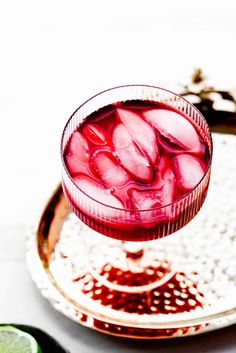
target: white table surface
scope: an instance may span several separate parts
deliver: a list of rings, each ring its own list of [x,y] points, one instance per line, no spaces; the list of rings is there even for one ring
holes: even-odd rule
[[[14,322],[34,325],[42,328],[60,340],[62,344],[74,353],[109,351],[137,352],[145,350],[152,352],[236,352],[235,326],[200,336],[169,341],[143,342],[109,337],[87,329],[70,321],[52,309],[46,300],[42,298],[31,279],[25,264],[25,236],[27,227],[42,199],[48,196],[60,179],[60,166],[59,145],[61,132],[68,117],[83,101],[101,90],[121,84],[134,83],[153,84],[174,90],[178,84],[186,83],[194,68],[201,67],[208,76],[208,82],[220,88],[236,88],[235,74],[236,52],[235,46],[236,30],[236,4],[234,0],[214,1],[199,0],[195,2],[186,0],[173,1],[145,0],[94,1],[66,0],[10,0],[0,2],[0,144],[1,162],[0,185],[1,204],[0,221],[0,322]]]

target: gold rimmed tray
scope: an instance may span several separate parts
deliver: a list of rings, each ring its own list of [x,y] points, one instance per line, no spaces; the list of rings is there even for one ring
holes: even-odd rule
[[[32,277],[43,296],[47,298],[54,308],[73,320],[86,326],[110,334],[138,338],[166,338],[192,335],[227,326],[236,322],[236,189],[235,185],[236,179],[236,137],[223,134],[213,134],[214,152],[211,182],[206,202],[195,219],[180,231],[164,239],[145,243],[148,254],[159,260],[157,267],[159,274],[173,259],[175,264],[175,272],[164,284],[143,293],[129,293],[109,288],[95,276],[91,268],[94,247],[98,240],[102,246],[101,258],[106,265],[109,256],[116,258],[112,255],[119,252],[120,242],[96,234],[80,222],[71,212],[64,197],[60,184],[50,197],[40,217],[31,228],[27,241],[27,262]],[[118,276],[115,266],[103,266],[107,279],[113,270],[113,276]],[[86,239],[92,239],[93,246],[87,249]],[[130,273],[125,270],[126,282],[132,279]]]

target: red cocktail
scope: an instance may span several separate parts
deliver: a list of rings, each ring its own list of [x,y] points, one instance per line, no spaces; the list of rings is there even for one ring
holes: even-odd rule
[[[125,327],[126,321],[122,314],[131,312],[149,315],[160,311],[158,307],[162,302],[154,296],[163,292],[163,302],[167,311],[180,312],[174,305],[170,306],[171,300],[175,303],[177,290],[174,278],[178,273],[178,258],[175,254],[163,251],[162,243],[149,241],[164,237],[177,231],[189,222],[199,211],[205,199],[209,185],[212,156],[212,139],[207,123],[197,109],[181,97],[171,92],[156,87],[139,85],[131,85],[114,88],[103,92],[93,97],[78,108],[67,122],[62,136],[61,151],[63,165],[62,182],[64,193],[72,209],[81,221],[78,228],[77,239],[83,239],[86,261],[80,256],[74,265],[80,269],[74,281],[82,286],[88,276],[91,280],[88,286],[81,292],[91,301],[89,305],[100,303],[112,310],[111,316],[117,315]],[[136,307],[130,307],[132,300],[138,303]],[[192,309],[202,305],[195,301]],[[184,306],[183,310],[192,310]],[[183,293],[184,298],[189,294]],[[100,310],[95,306],[94,311]]]
[[[65,194],[74,212],[88,226],[98,232],[113,238],[128,241],[143,241],[161,238],[178,230],[190,221],[200,209],[205,199],[209,183],[212,149],[212,143],[209,129],[205,120],[199,112],[189,103],[182,98],[168,91],[158,88],[140,85],[119,87],[105,91],[87,101],[72,115],[65,128],[62,140],[63,178],[63,186]]]

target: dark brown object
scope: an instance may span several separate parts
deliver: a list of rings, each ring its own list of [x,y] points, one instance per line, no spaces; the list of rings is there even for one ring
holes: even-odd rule
[[[212,131],[219,132],[232,133],[236,133],[236,98],[233,93],[234,92],[223,90],[217,90],[216,88],[207,85],[206,78],[201,69],[197,68],[194,72],[192,76],[189,84],[183,86],[183,90],[181,93],[181,95],[186,97],[186,99],[193,103],[197,108],[204,116],[208,122],[210,126]],[[231,109],[225,109],[225,103],[231,102]],[[216,108],[216,101],[219,108],[220,109]]]

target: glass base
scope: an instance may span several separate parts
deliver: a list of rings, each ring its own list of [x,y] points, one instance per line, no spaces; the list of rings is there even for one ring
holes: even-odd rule
[[[37,227],[31,230],[27,244],[27,261],[32,276],[42,293],[56,309],[75,321],[94,329],[110,334],[138,338],[165,338],[192,335],[236,323],[236,210],[235,206],[236,190],[234,183],[236,168],[236,160],[224,157],[234,155],[236,148],[236,137],[213,134],[215,150],[213,162],[212,179],[207,199],[202,209],[192,222],[177,233],[160,240],[143,243],[143,247],[139,244],[131,245],[99,235],[84,225],[71,213],[63,195],[60,185],[47,204]]]
[[[139,243],[119,241],[105,237],[93,231],[77,220],[74,220],[75,226],[80,229],[81,246],[84,250],[84,259],[80,262],[79,267],[86,267],[85,272],[82,276],[89,274],[93,280],[105,290],[120,292],[124,295],[148,292],[155,288],[161,286],[172,278],[175,273],[176,263],[175,253],[169,251],[159,242],[146,242]],[[168,260],[169,255],[172,261]],[[127,295],[127,302],[129,300]]]

